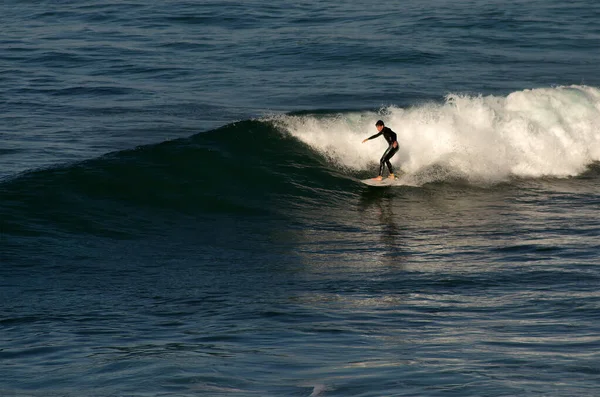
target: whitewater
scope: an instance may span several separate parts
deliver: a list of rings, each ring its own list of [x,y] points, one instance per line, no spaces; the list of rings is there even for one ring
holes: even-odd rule
[[[383,139],[362,144],[361,140],[375,133],[374,124],[380,118],[397,133],[401,149],[391,162],[421,184],[440,180],[461,179],[476,183],[498,183],[514,178],[572,177],[581,174],[592,163],[600,160],[600,88],[573,85],[561,87],[531,89],[514,92],[505,97],[459,94],[448,94],[442,104],[430,102],[403,108],[391,105],[378,110],[320,115],[294,115],[272,116],[269,120],[312,148],[324,154],[340,167],[355,170],[376,169],[372,163],[378,160],[387,145]]]

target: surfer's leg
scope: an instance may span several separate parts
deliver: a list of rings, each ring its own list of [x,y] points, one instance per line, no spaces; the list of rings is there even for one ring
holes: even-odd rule
[[[393,175],[394,174],[391,162],[387,158],[386,162],[390,175]]]
[[[390,145],[387,150],[384,153],[380,161],[380,171],[379,175],[381,176],[383,171],[384,165],[384,164],[387,165],[390,174],[393,178],[394,171],[393,173],[393,168],[391,163],[390,160],[395,154],[398,150],[398,148],[394,148]]]
[[[380,161],[379,172],[378,177],[382,177],[384,168],[387,162],[389,168],[389,163],[387,158],[389,150],[389,147],[384,153],[381,158]]]
[[[390,145],[385,151],[381,157],[379,161],[379,176],[383,176],[383,168],[386,164],[387,163],[389,169],[389,165],[390,167],[389,157],[388,157],[392,148]]]

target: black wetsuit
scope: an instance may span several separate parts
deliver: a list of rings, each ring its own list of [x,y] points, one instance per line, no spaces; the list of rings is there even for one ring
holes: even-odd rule
[[[390,174],[393,174],[393,169],[391,164],[389,160],[396,154],[399,149],[398,145],[394,148],[392,143],[397,142],[397,137],[396,133],[387,127],[383,127],[381,131],[374,135],[368,138],[369,140],[378,137],[383,134],[384,138],[385,138],[389,145],[389,146],[384,153],[380,159],[379,176],[382,176],[383,172],[384,165],[387,164]]]

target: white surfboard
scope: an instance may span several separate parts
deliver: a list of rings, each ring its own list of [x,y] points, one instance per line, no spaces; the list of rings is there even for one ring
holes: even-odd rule
[[[377,180],[372,178],[367,179],[361,180],[361,182],[367,185],[372,186],[391,186],[395,180],[396,179],[393,179],[385,178],[381,180]]]
[[[381,180],[378,180],[371,178],[367,179],[361,180],[361,182],[369,186],[379,187],[394,186],[419,186],[403,178],[397,178],[393,179],[385,178]]]

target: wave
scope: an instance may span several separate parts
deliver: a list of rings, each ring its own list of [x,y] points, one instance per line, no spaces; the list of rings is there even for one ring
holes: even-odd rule
[[[270,120],[315,150],[325,154],[341,167],[356,171],[376,168],[373,166],[387,145],[383,139],[361,144],[362,139],[375,133],[374,122],[381,117],[398,135],[400,150],[391,162],[422,183],[457,178],[475,182],[499,182],[516,177],[527,178],[576,176],[584,172],[590,164],[600,160],[600,89],[587,86],[567,86],[517,91],[505,97],[449,94],[443,104],[430,103],[405,109],[391,106],[376,112],[359,112],[333,116],[293,115],[274,116]]]
[[[28,172],[3,183],[0,192],[0,217],[5,232],[23,235],[47,234],[47,227],[38,227],[39,223],[64,230],[98,233],[99,228],[109,235],[127,233],[128,228],[138,229],[141,223],[152,224],[152,219],[183,215],[212,217],[224,214],[231,216],[277,214],[280,201],[310,200],[319,189],[329,189],[333,192],[346,190],[352,181],[343,176],[335,176],[328,164],[327,159],[265,121],[247,120],[190,137],[108,154],[99,158],[65,166]]]
[[[185,138],[113,153],[88,161],[26,173],[2,183],[0,194],[0,218],[5,232],[26,235],[47,234],[47,228],[37,226],[50,224],[54,228],[88,232],[125,233],[130,226],[139,231],[139,225],[161,214],[167,219],[175,214],[207,217],[249,215],[268,215],[285,216],[286,209],[304,206],[343,205],[350,198],[359,196],[365,187],[357,181],[376,173],[378,159],[386,145],[382,138],[361,144],[364,138],[375,133],[374,122],[381,117],[397,132],[401,149],[392,161],[405,173],[404,177],[421,186],[433,182],[453,183],[458,180],[474,183],[499,183],[511,178],[565,177],[579,175],[590,169],[593,175],[598,175],[597,167],[592,165],[600,160],[600,89],[583,86],[570,86],[514,92],[506,97],[449,94],[442,104],[429,103],[409,108],[388,107],[379,111],[333,113],[329,112],[277,115],[243,121]]]

